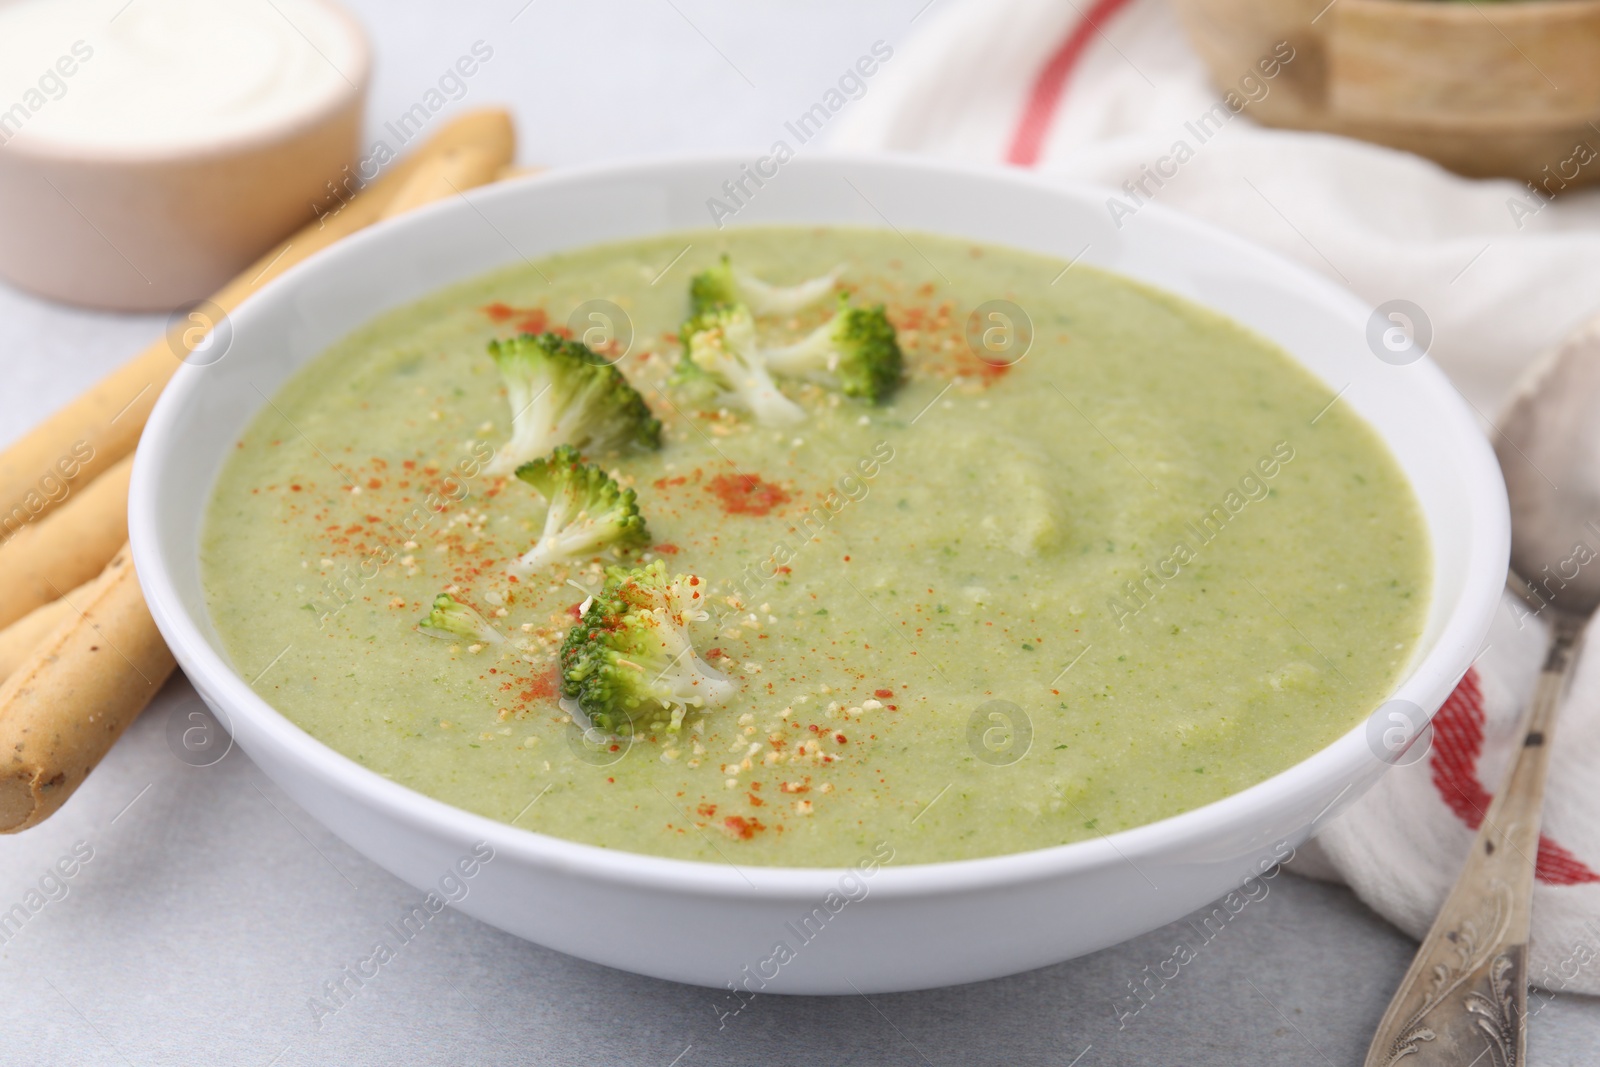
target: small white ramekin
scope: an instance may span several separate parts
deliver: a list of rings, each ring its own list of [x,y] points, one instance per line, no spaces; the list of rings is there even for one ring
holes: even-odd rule
[[[330,1],[325,5],[350,38],[349,58],[329,96],[271,126],[192,148],[160,150],[90,149],[55,145],[22,135],[7,140],[0,151],[0,278],[37,295],[73,304],[119,311],[167,310],[208,297],[279,240],[315,218],[313,206],[330,200],[330,183],[338,187],[358,157],[370,63],[368,42],[358,21]]]

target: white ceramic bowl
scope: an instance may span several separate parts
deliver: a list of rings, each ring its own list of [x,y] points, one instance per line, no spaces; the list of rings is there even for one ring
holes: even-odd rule
[[[188,676],[255,762],[304,808],[358,850],[414,886],[429,887],[478,841],[488,842],[496,857],[479,871],[459,909],[512,933],[578,956],[644,974],[706,985],[809,994],[908,990],[989,978],[1061,961],[1154,929],[1235,888],[1358,796],[1385,768],[1360,727],[1296,766],[1236,795],[1169,819],[1092,841],[995,858],[882,869],[858,881],[844,869],[739,868],[609,851],[513,828],[410,791],[322,745],[274,710],[232,669],[207,615],[196,556],[200,517],[221,465],[245,423],[299,366],[378,313],[488,270],[562,249],[708,225],[707,202],[745,161],[715,157],[570,170],[481,190],[374,228],[290,270],[233,314],[231,350],[217,364],[183,367],[160,400],[137,453],[130,518],[134,557],[153,615]],[[1502,479],[1485,439],[1443,375],[1427,360],[1397,367],[1376,359],[1366,340],[1371,309],[1317,275],[1212,228],[1150,204],[1119,230],[1107,218],[1104,192],[1054,184],[1022,174],[890,158],[793,159],[744,206],[732,223],[839,223],[951,234],[1085,261],[1154,284],[1225,313],[1279,343],[1378,428],[1412,482],[1433,540],[1435,593],[1420,654],[1394,696],[1435,711],[1465,671],[1487,628],[1507,571],[1508,515]],[[819,933],[800,938],[800,920],[821,907]],[[855,900],[832,911],[823,902],[843,885]],[[795,953],[782,965],[770,962],[779,941]]]

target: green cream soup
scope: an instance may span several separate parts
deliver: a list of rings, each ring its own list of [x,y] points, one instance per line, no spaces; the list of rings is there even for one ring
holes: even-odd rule
[[[376,319],[303,368],[244,432],[219,481],[206,519],[202,559],[210,613],[237,668],[264,698],[316,738],[388,778],[474,812],[572,841],[669,857],[757,865],[848,865],[887,842],[898,863],[952,860],[1042,848],[1140,825],[1232,794],[1298,762],[1358,724],[1388,693],[1410,661],[1428,608],[1430,551],[1417,503],[1375,432],[1274,345],[1206,309],[1085,266],[942,237],[851,229],[752,228],[679,234],[564,253],[460,285]],[[487,341],[567,325],[609,353],[663,423],[662,449],[590,456],[635,492],[651,538],[641,557],[702,578],[711,618],[691,628],[698,652],[737,686],[723,706],[691,710],[679,732],[651,726],[592,744],[560,701],[559,645],[610,557],[554,566],[513,582],[506,567],[540,537],[546,506],[528,485],[483,469],[510,436],[511,410]],[[857,304],[885,304],[906,359],[903,387],[878,407],[806,382],[781,382],[807,419],[776,429],[669,384],[690,278],[726,253],[751,273],[788,285],[834,269]],[[509,639],[501,645],[429,637],[417,625],[443,590],[478,609]],[[800,337],[832,314],[832,303],[759,322],[772,344]]]

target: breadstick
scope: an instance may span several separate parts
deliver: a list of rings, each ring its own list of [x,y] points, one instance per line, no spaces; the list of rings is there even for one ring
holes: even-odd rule
[[[95,582],[91,579],[67,593],[61,598],[39,607],[20,619],[0,630],[0,682],[11,675],[31,654],[36,647],[63,621],[73,613],[70,605],[85,603]]]
[[[506,166],[506,156],[500,143],[485,145],[461,145],[433,155],[420,162],[384,208],[382,219],[392,218],[420,206],[497,180]]]
[[[132,452],[157,397],[201,333],[173,330],[47,419],[0,454],[0,541],[64,502],[73,488],[83,485]],[[509,114],[496,108],[463,114],[336,211],[324,216],[272,249],[211,298],[215,308],[200,307],[193,322],[209,325],[217,307],[226,314],[268,281],[314,253],[378,220],[393,197],[406,186],[413,172],[434,156],[467,146],[496,160],[490,172],[513,158],[514,140]]]
[[[0,832],[15,832],[37,824],[59,808],[167,680],[176,665],[152,620],[139,588],[129,552],[123,547],[83,601],[71,604],[71,616],[57,626],[21,667],[0,685]]]
[[[524,165],[513,163],[508,163],[499,168],[494,178],[496,182],[534,175],[544,172],[547,168],[536,165]]]
[[[132,460],[130,455],[74,494],[59,510],[28,526],[0,546],[0,629],[5,627],[100,573],[128,538],[127,503]]]
[[[27,642],[33,649],[8,675],[0,670],[0,832],[13,832],[40,823],[62,805],[176,667],[146,607],[125,546],[101,576],[0,632],[0,642]],[[377,220],[400,192],[406,192],[408,207],[493,180],[514,155],[514,134],[507,113],[493,109],[459,117],[414,154],[316,229],[303,231],[217,295],[214,301],[226,311],[303,256]],[[157,393],[179,363],[163,339],[0,456],[0,509],[8,492],[30,489],[28,479],[14,476],[64,443],[76,469],[55,468],[66,482],[91,478],[131,451]],[[64,508],[47,532],[72,543],[93,508]],[[147,381],[133,403],[107,418],[109,397],[141,381]],[[107,491],[117,498],[125,524],[126,483],[107,482]],[[451,158],[418,179],[413,174],[434,154]],[[0,510],[0,539],[11,533],[14,510]],[[39,642],[36,632],[53,616],[57,626]],[[97,432],[93,439],[71,437],[81,426]],[[23,522],[38,518],[48,507],[31,508]],[[84,500],[100,478],[77,496]],[[120,419],[135,429],[115,428]]]

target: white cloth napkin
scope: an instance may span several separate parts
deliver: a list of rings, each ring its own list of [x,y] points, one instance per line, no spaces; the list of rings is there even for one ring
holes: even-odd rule
[[[1548,204],[1516,180],[1466,180],[1406,153],[1329,135],[1267,129],[1249,121],[1249,103],[1228,119],[1198,123],[1222,98],[1164,0],[1099,0],[1091,6],[1047,0],[960,0],[938,10],[841,124],[833,148],[913,152],[965,160],[1034,165],[1043,173],[1104,185],[1128,207],[1138,206],[1126,184],[1141,182],[1159,203],[1202,217],[1323,273],[1374,305],[1404,299],[1420,307],[1432,326],[1431,354],[1488,426],[1523,368],[1600,310],[1600,192],[1569,192]],[[1483,808],[1509,765],[1518,713],[1529,695],[1543,648],[1544,629],[1507,601],[1496,620],[1488,648],[1435,720],[1433,747],[1423,759],[1388,772],[1377,786],[1324,829],[1296,865],[1305,873],[1343,879],[1371,907],[1414,937],[1424,933],[1464,860]],[[1546,990],[1600,993],[1600,795],[1591,784],[1600,756],[1600,645],[1592,641],[1557,727],[1534,904],[1531,975]],[[1235,103],[1274,88],[1258,71],[1254,82],[1235,87]],[[1170,173],[1158,188],[1146,167]]]

